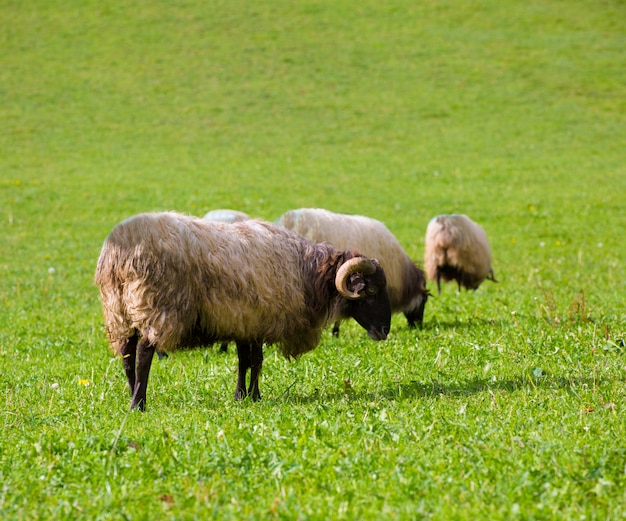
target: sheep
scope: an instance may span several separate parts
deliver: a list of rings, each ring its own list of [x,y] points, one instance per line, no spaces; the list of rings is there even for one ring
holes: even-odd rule
[[[203,218],[204,219],[212,221],[225,222],[230,223],[239,222],[252,219],[249,215],[243,212],[235,210],[227,209],[217,209],[208,212]]]
[[[485,279],[497,282],[491,264],[491,256],[487,237],[483,229],[464,214],[438,215],[428,223],[425,240],[424,264],[427,275],[430,280],[436,280],[439,293],[441,293],[441,279],[445,282],[456,280],[460,291],[462,285],[467,289],[476,290]]]
[[[276,223],[315,242],[328,241],[336,247],[342,249],[354,248],[368,256],[377,258],[384,270],[387,278],[387,287],[393,313],[403,312],[411,329],[417,324],[422,328],[425,305],[430,294],[427,289],[424,273],[409,257],[395,237],[382,222],[365,216],[341,214],[318,208],[301,208],[288,211],[277,219]],[[340,323],[334,323],[333,334],[338,335]]]
[[[263,359],[263,343],[276,344],[287,359],[296,358],[316,347],[326,324],[341,318],[354,317],[374,341],[387,339],[391,318],[391,306],[387,295],[385,274],[377,260],[368,258],[355,251],[338,250],[327,244],[316,244],[275,225],[257,220],[229,223],[214,222],[172,212],[138,214],[118,224],[105,240],[98,260],[95,277],[102,301],[105,327],[111,349],[121,356],[131,395],[131,409],[145,410],[149,371],[155,350],[167,353],[179,348],[207,346],[219,341],[234,341],[237,347],[238,371],[235,399],[260,399],[259,380]],[[250,368],[250,384],[246,391],[246,380]]]

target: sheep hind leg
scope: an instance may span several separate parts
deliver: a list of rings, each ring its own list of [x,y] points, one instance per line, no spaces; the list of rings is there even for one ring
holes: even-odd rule
[[[247,392],[251,395],[253,401],[258,401],[261,397],[259,389],[259,377],[262,369],[263,359],[263,343],[258,341],[251,342],[250,368],[251,367],[250,385]]]
[[[238,342],[236,343],[238,358],[238,377],[236,391],[234,396],[235,400],[241,400],[247,396],[246,383],[247,372],[251,365],[251,344],[244,342]]]
[[[127,379],[131,397],[131,399],[134,393],[136,374],[136,361],[138,337],[137,332],[132,337],[128,338],[121,351],[124,369]]]
[[[146,395],[148,379],[152,361],[155,351],[155,346],[150,343],[147,339],[143,338],[137,345],[137,358],[136,379],[131,404],[131,409],[137,408],[142,411],[145,411],[146,401]]]

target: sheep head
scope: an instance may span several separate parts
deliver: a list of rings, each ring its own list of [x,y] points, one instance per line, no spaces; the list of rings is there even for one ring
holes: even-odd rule
[[[386,340],[390,328],[391,314],[391,306],[386,286],[385,274],[377,260],[363,257],[354,257],[343,263],[337,271],[335,279],[335,286],[340,295],[348,301],[346,315],[352,317],[365,329],[373,340]]]

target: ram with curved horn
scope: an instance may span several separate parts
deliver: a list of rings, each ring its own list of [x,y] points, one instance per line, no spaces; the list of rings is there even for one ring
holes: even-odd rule
[[[238,355],[238,375],[235,398],[240,399],[250,394],[253,400],[260,399],[259,378],[263,361],[263,344],[276,344],[286,358],[295,358],[315,348],[325,327],[338,319],[353,317],[376,340],[384,340],[389,332],[391,312],[384,273],[377,260],[367,258],[354,251],[337,250],[329,244],[316,244],[278,226],[258,220],[230,223],[213,222],[171,212],[137,215],[117,225],[105,240],[98,262],[95,277],[101,293],[106,330],[112,350],[122,357],[130,391],[132,408],[145,409],[149,370],[155,350],[167,353],[181,347],[207,346],[219,341],[235,341]],[[249,369],[251,382],[245,386]]]
[[[393,313],[403,312],[410,327],[422,327],[425,307],[430,294],[426,287],[426,281],[424,273],[412,260],[389,229],[380,221],[361,215],[351,215],[332,212],[319,208],[301,208],[287,211],[276,220],[277,224],[315,242],[327,241],[340,249],[354,248],[365,255],[378,259],[385,272],[387,280],[387,288]],[[333,329],[333,334],[338,335],[340,324],[336,322]]]

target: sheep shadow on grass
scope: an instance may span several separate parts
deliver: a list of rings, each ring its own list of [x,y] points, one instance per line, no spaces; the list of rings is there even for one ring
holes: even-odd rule
[[[386,400],[429,399],[441,397],[464,396],[470,396],[486,392],[500,392],[511,393],[522,390],[535,389],[569,389],[573,391],[583,388],[591,388],[602,385],[602,381],[596,378],[574,377],[569,378],[543,374],[539,375],[529,372],[512,378],[495,381],[491,378],[475,378],[463,381],[449,382],[444,383],[437,380],[429,382],[412,381],[394,383],[380,390],[355,390],[349,382],[344,383],[344,389],[331,392],[326,392],[316,389],[311,393],[306,395],[298,392],[289,387],[280,395],[271,400],[283,403],[287,402],[299,404],[344,401],[350,402]]]
[[[459,318],[458,317],[445,320],[438,319],[428,320],[425,319],[422,329],[425,332],[450,331],[458,331],[475,330],[479,328],[502,329],[511,325],[510,321],[478,317],[466,318]]]

